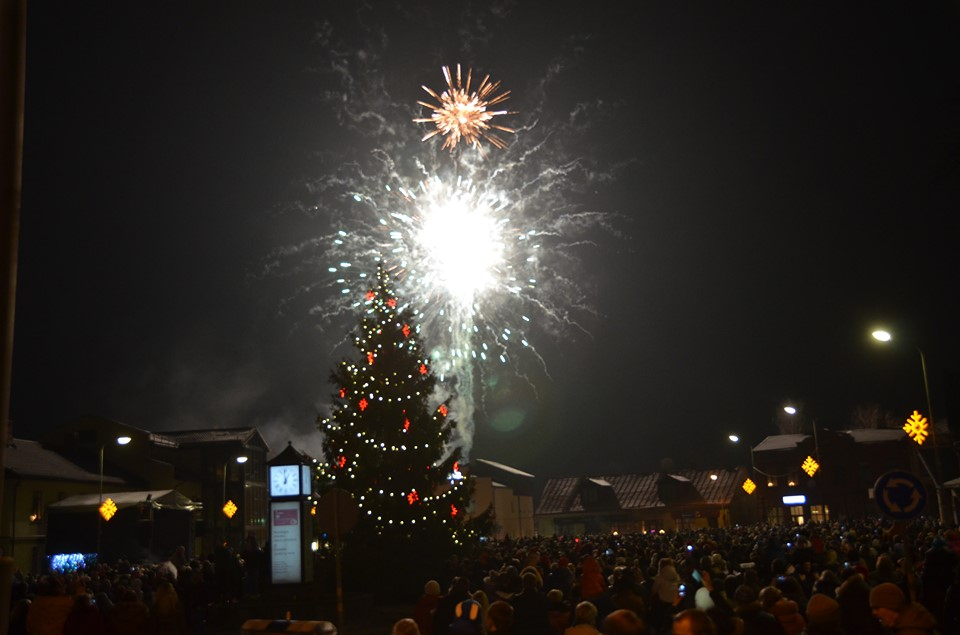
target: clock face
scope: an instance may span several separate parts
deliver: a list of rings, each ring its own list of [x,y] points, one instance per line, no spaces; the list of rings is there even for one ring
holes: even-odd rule
[[[274,497],[289,496],[295,496],[300,494],[299,468],[295,465],[270,466],[270,495]]]

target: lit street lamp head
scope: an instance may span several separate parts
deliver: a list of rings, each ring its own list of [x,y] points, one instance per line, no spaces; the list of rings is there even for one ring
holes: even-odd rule
[[[876,330],[871,333],[873,338],[881,342],[888,342],[892,340],[892,335],[888,331],[882,330]]]

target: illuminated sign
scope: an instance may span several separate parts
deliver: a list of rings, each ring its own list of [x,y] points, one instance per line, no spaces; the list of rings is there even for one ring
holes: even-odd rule
[[[273,583],[302,583],[302,543],[300,501],[295,501],[271,503],[270,513],[271,531],[271,567]]]
[[[806,499],[805,495],[785,495],[781,498],[784,505],[802,505],[806,504]]]

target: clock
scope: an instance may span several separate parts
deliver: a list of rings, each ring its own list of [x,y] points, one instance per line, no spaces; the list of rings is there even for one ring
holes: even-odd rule
[[[270,467],[270,497],[278,497],[297,496],[301,494],[300,473],[300,466],[294,465],[279,465]]]

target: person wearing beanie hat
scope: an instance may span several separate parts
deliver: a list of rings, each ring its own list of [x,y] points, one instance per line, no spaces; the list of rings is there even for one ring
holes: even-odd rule
[[[808,602],[806,608],[807,634],[812,635],[816,634],[839,633],[843,632],[841,628],[842,616],[840,605],[834,598],[822,593],[814,593]]]
[[[430,580],[425,584],[424,593],[418,601],[414,608],[413,618],[417,625],[421,635],[433,635],[433,614],[439,603],[441,595],[441,591],[439,583],[435,580]]]
[[[873,588],[870,593],[870,604],[873,614],[885,628],[889,629],[896,635],[932,635],[937,633],[937,624],[935,616],[921,604],[908,602],[906,595],[900,587],[892,583],[882,583]]]

